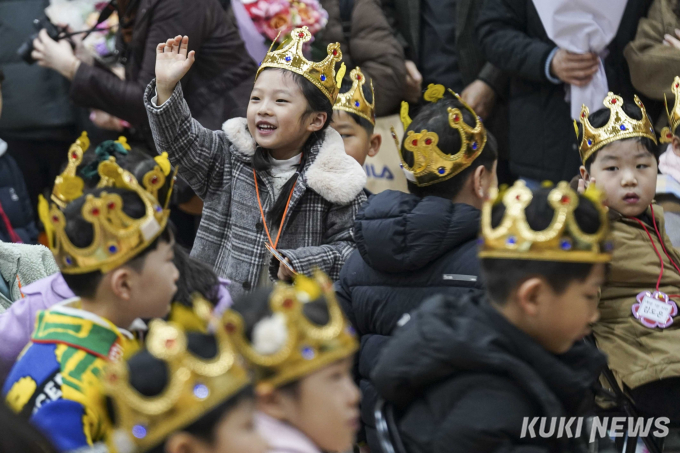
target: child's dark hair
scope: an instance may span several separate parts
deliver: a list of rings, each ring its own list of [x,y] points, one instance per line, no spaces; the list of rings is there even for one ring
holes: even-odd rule
[[[370,137],[374,132],[374,125],[366,119],[354,113],[345,111],[358,125],[365,129]],[[371,79],[367,76],[365,76],[366,80],[362,89],[364,97],[369,104],[373,102],[373,94],[370,87]],[[340,93],[346,93],[352,88],[353,82],[345,77],[342,82]]]
[[[439,139],[438,148],[445,154],[452,155],[458,153],[461,147],[461,139],[459,131],[450,127],[448,116],[448,108],[458,108],[462,113],[463,121],[473,128],[476,123],[474,116],[456,99],[447,93],[444,98],[435,103],[427,103],[414,118],[407,130],[416,133],[425,130],[437,133]],[[420,188],[414,183],[407,181],[409,192],[420,197],[433,196],[449,199],[455,198],[460,192],[470,177],[479,166],[483,165],[487,171],[492,171],[494,163],[498,160],[498,148],[496,140],[487,130],[487,142],[479,156],[465,169],[456,175],[444,181]],[[414,162],[414,155],[404,147],[402,142],[401,154],[405,162],[411,167]]]
[[[561,294],[574,281],[582,281],[586,279],[592,270],[594,263],[582,263],[511,259],[482,258],[481,263],[487,290],[491,298],[495,303],[504,304],[510,297],[513,291],[526,280],[533,277],[540,277],[546,280],[551,287],[556,293]],[[534,192],[532,201],[525,210],[526,218],[529,225],[534,231],[541,231],[547,228],[554,218],[554,211],[548,202],[548,196],[552,189],[547,187]],[[599,213],[591,201],[583,196],[579,195],[579,204],[574,212],[575,219],[582,231],[587,234],[595,234],[601,226]],[[505,214],[505,206],[501,203],[493,208],[492,215],[492,227],[497,227],[501,222]]]
[[[273,290],[272,288],[260,288],[253,292],[242,296],[235,302],[232,309],[240,314],[243,319],[245,336],[251,343],[254,328],[260,321],[268,317],[272,316],[269,299]],[[307,319],[319,326],[325,326],[330,320],[330,315],[325,297],[323,295],[315,300],[305,303],[302,310]],[[280,387],[280,390],[293,390],[297,388],[297,380]]]
[[[299,87],[308,103],[308,107],[302,119],[314,113],[323,112],[327,114],[327,118],[322,128],[317,132],[312,133],[302,148],[302,154],[299,169],[284,185],[277,199],[267,214],[267,222],[278,226],[282,219],[290,192],[298,177],[300,171],[304,168],[310,152],[315,145],[321,145],[324,137],[323,131],[329,126],[332,119],[333,105],[322,91],[304,77],[288,70],[273,68],[266,68],[265,70],[280,70],[285,77],[291,77]],[[269,154],[265,149],[258,147],[252,158],[251,163],[254,169],[259,172],[266,171],[270,166]]]
[[[163,393],[169,384],[169,372],[167,364],[162,360],[153,356],[145,349],[136,354],[128,360],[129,380],[130,386],[146,398],[156,397]],[[186,426],[180,428],[173,432],[179,431],[188,433],[210,444],[215,441],[215,428],[227,413],[245,399],[254,399],[253,386],[247,386]],[[187,333],[187,348],[190,353],[203,360],[209,360],[215,358],[219,352],[216,340],[213,335],[198,333]],[[106,405],[108,414],[113,423],[117,420],[112,400],[107,396]],[[165,453],[165,444],[166,438],[159,444],[147,451],[151,453]]]
[[[594,128],[599,128],[605,126],[610,119],[611,110],[605,107],[589,115],[588,120]],[[639,143],[648,151],[653,155],[658,163],[659,153],[659,148],[650,138],[644,137],[627,138],[623,140],[633,140]],[[642,110],[634,102],[624,101],[622,109],[626,115],[635,120],[642,120]],[[584,164],[587,171],[590,172],[591,165],[595,160],[598,154],[603,148],[592,154]],[[578,136],[577,140],[580,145],[583,137],[583,128],[582,124],[578,123]]]
[[[188,307],[193,307],[192,300],[192,295],[195,291],[201,294],[214,306],[218,304],[218,286],[219,282],[218,278],[211,267],[191,257],[187,251],[180,245],[176,243],[174,249],[174,263],[179,272],[180,277],[177,283],[177,292],[172,299]]]
[[[100,177],[98,171],[98,166],[102,161],[106,160],[110,157],[114,157],[118,165],[125,170],[129,171],[137,180],[143,188],[143,179],[146,174],[154,168],[157,164],[153,157],[143,151],[133,148],[127,152],[120,144],[113,141],[107,141],[102,143],[95,150],[87,151],[83,154],[81,163],[76,170],[76,174],[83,179],[86,188],[90,189],[94,189],[100,181]],[[158,198],[160,205],[164,204],[173,179],[171,174],[167,176],[163,187],[158,190]]]
[[[1,68],[0,71],[0,85],[4,82],[5,78],[4,73]]]
[[[88,194],[98,197],[104,192],[117,194],[121,197],[123,204],[123,212],[128,216],[134,219],[142,218],[146,212],[146,208],[143,202],[135,192],[126,189],[109,188],[89,190],[81,197],[69,204],[63,211],[66,224],[64,231],[73,245],[79,248],[83,248],[91,245],[94,237],[94,230],[91,224],[82,217],[82,209]],[[91,298],[95,296],[98,287],[103,275],[100,270],[81,274],[63,274],[64,279],[73,293],[80,297]],[[159,241],[171,243],[173,235],[168,225],[158,237],[147,247],[125,265],[140,273],[143,268],[146,256],[157,248]]]
[[[0,453],[12,453],[16,452],[29,453],[57,453],[57,451],[44,436],[41,432],[24,419],[7,407],[4,402],[0,404],[0,425],[3,429],[3,433],[0,437]]]

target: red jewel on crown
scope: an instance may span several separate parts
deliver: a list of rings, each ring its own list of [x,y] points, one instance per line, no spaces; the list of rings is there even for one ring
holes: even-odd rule
[[[111,210],[115,209],[115,205],[116,206],[114,202],[109,202],[107,206],[108,209]]]
[[[304,38],[305,34],[304,36],[304,32],[299,32],[298,35],[299,38]]]
[[[91,212],[92,215],[94,216],[98,216],[100,212],[98,208],[94,208]]]
[[[429,138],[425,140],[425,144],[427,145],[431,145],[432,143],[432,139]]]
[[[617,100],[616,99],[612,99],[611,104],[616,104]]]
[[[229,322],[230,323],[227,323],[225,327],[228,333],[231,333],[235,332],[236,328],[236,327],[233,323]]]
[[[666,134],[666,137],[669,139],[671,139],[673,136],[670,132]]]
[[[359,82],[362,78],[361,75],[357,75],[357,79]]]
[[[71,158],[74,160],[76,160],[78,158],[78,154],[76,152],[72,152],[71,154]]]
[[[412,141],[412,145],[415,146],[419,145],[418,144],[418,140],[416,139],[415,139]]]
[[[561,201],[562,204],[566,204],[570,202],[570,197],[566,195],[565,195],[563,196],[562,196],[560,201]]]
[[[52,219],[53,223],[57,223],[59,222],[59,218],[55,215],[53,217],[52,215]]]
[[[158,177],[154,175],[151,179],[151,183],[152,185],[156,185],[157,184],[159,179],[158,178]]]
[[[457,122],[455,123],[459,122],[460,118],[458,114],[455,114],[453,118],[454,122]]]
[[[172,338],[165,340],[165,347],[168,349],[172,348],[175,344],[175,342],[176,340]]]

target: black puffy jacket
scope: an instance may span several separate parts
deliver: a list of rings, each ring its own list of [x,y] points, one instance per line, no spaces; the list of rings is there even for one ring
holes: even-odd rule
[[[525,333],[515,327],[488,303],[484,296],[474,295],[461,298],[435,295],[411,315],[411,320],[398,330],[384,349],[372,375],[373,382],[381,396],[394,407],[397,429],[408,453],[503,453],[585,452],[585,421],[581,439],[557,438],[557,427],[550,438],[541,438],[539,425],[535,425],[536,438],[521,438],[524,417],[570,417],[588,415],[594,400],[591,390],[606,362],[604,355],[584,342],[579,342],[568,352],[559,356],[549,353]],[[575,422],[571,428],[572,434],[577,426]],[[550,432],[550,422],[544,431]]]
[[[37,243],[38,232],[34,220],[33,211],[22,174],[16,162],[6,151],[6,143],[0,139],[0,242],[14,242],[10,232],[11,227],[23,243],[30,244]]]
[[[432,196],[421,198],[411,194],[393,191],[386,191],[370,197],[355,219],[355,240],[358,248],[345,263],[336,286],[339,301],[362,341],[356,369],[362,394],[362,419],[371,451],[380,451],[375,437],[373,411],[377,394],[369,380],[370,373],[384,344],[402,316],[418,307],[422,301],[431,296],[440,293],[458,296],[481,289],[479,262],[477,258],[477,241],[480,223],[480,210],[465,204],[455,204],[446,199]]]

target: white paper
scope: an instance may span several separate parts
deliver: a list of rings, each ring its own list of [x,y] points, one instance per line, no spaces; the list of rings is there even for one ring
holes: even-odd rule
[[[652,320],[662,324],[666,323],[673,309],[671,305],[647,296],[645,296],[640,304],[638,308],[638,315],[650,320]]]
[[[581,53],[595,52],[604,60],[606,49],[616,34],[628,0],[608,0],[604,1],[582,0],[532,0],[548,36],[558,47],[574,53]],[[571,114],[573,119],[578,118],[583,104],[587,105],[591,112],[602,108],[602,102],[608,91],[608,86],[604,67],[602,62],[598,71],[588,85],[583,87],[570,86],[570,92],[568,96],[571,102]]]

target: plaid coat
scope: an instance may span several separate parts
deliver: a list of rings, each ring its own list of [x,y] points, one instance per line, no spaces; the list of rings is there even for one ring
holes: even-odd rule
[[[270,262],[270,278],[275,279],[278,263],[264,247],[267,240],[257,202],[251,159],[257,146],[249,132],[245,118],[232,119],[223,124],[223,131],[212,131],[205,128],[192,118],[179,83],[170,99],[158,108],[150,102],[155,92],[155,81],[151,81],[145,93],[145,103],[157,149],[167,151],[171,160],[204,203],[203,215],[191,255],[211,265],[219,276],[232,280],[231,293],[236,296],[256,288],[265,260]],[[366,179],[363,169],[356,161],[345,153],[342,139],[337,132],[328,128],[323,140],[312,149],[295,187],[277,249],[286,257],[297,272],[309,275],[314,268],[319,268],[336,280],[345,261],[355,247],[353,236],[354,218],[360,206],[366,199],[363,190]],[[265,213],[273,206],[271,179],[266,171],[257,175],[260,195]]]

